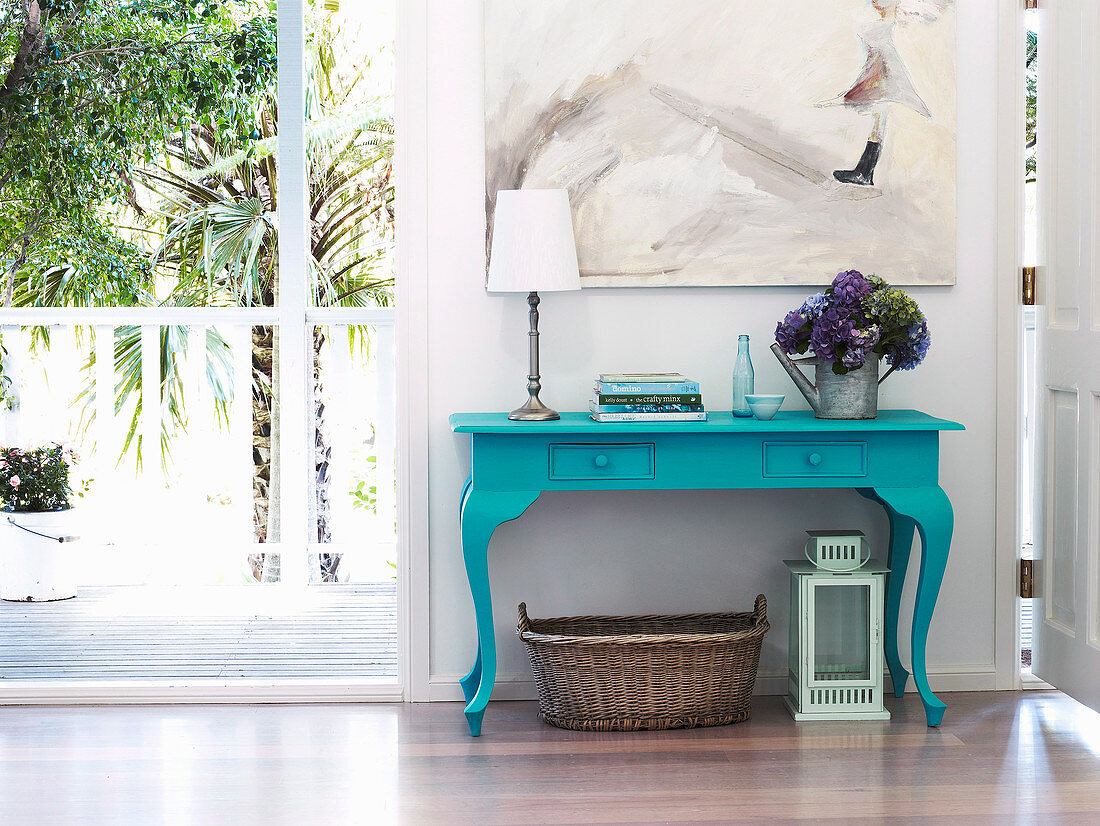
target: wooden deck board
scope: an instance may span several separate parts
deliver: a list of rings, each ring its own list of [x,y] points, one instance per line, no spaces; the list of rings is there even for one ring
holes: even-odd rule
[[[0,602],[0,680],[63,680],[231,678],[265,679],[397,676],[396,586],[392,583],[286,588],[279,586],[135,586],[82,588],[76,599],[50,603]]]

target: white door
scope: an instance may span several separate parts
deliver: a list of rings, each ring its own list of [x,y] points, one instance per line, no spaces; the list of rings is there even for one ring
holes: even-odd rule
[[[1079,0],[1041,0],[1038,25],[1039,113],[1037,156],[1040,228],[1036,330],[1037,337],[1035,535],[1035,629],[1033,673],[1091,707],[1100,709],[1100,272],[1098,210],[1100,97],[1095,89],[1100,81],[1100,37],[1098,3]]]

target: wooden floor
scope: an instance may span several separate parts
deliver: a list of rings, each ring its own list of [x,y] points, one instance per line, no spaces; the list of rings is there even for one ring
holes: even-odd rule
[[[45,603],[0,602],[0,680],[97,680],[130,679],[154,680],[314,678],[381,677],[397,675],[396,591],[394,583],[323,585],[290,590],[276,585],[226,586],[135,586],[82,588],[75,599]]]
[[[1057,692],[947,694],[948,712],[942,727],[928,729],[915,694],[893,703],[894,719],[886,723],[792,723],[776,698],[757,698],[752,721],[730,727],[654,733],[600,734],[566,732],[539,723],[532,703],[492,703],[487,712],[483,738],[467,737],[460,705],[186,706],[0,708],[0,822],[14,824],[230,824],[234,826],[389,824],[769,823],[1100,824],[1100,717]]]

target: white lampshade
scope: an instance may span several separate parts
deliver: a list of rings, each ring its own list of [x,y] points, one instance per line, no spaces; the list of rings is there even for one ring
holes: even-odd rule
[[[487,290],[493,292],[536,292],[580,290],[580,280],[570,206],[566,190],[561,189],[500,190],[497,195]]]

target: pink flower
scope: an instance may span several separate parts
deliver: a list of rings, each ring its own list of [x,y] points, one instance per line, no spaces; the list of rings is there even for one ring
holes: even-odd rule
[[[10,479],[10,483],[13,488],[18,488],[21,481],[19,475],[15,475]]]

